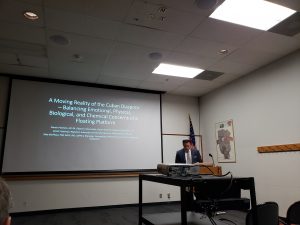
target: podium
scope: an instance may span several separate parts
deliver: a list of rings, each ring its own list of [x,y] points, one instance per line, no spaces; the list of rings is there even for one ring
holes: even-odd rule
[[[202,166],[204,165],[200,166],[199,173],[205,175],[203,174],[212,175],[210,174],[216,175],[220,175],[218,176],[222,175],[222,170],[221,166]]]

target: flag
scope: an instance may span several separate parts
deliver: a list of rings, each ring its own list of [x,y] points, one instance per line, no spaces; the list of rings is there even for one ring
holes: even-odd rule
[[[196,144],[194,131],[192,122],[189,114],[190,131],[190,138],[189,136],[191,143],[192,141],[192,143],[194,147],[195,148],[196,148]]]

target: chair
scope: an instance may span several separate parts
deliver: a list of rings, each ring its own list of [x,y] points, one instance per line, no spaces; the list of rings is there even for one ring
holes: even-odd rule
[[[257,224],[254,223],[253,212],[253,208],[249,211],[246,217],[246,225],[278,225],[279,223],[279,218],[278,220],[279,213],[278,204],[275,202],[267,202],[256,206],[257,212]]]
[[[293,203],[288,209],[286,218],[280,218],[280,222],[282,222],[284,224],[289,225],[296,224],[300,224],[300,201],[296,201],[298,202]]]

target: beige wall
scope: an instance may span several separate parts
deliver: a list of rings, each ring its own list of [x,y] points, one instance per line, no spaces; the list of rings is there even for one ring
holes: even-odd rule
[[[273,201],[278,202],[280,209],[280,214],[284,216],[288,207],[291,203],[300,199],[300,181],[299,177],[300,165],[300,152],[273,153],[267,154],[259,154],[256,149],[258,146],[300,143],[300,53],[299,51],[267,66],[252,73],[224,87],[205,96],[200,99],[200,130],[203,137],[204,148],[207,152],[211,152],[216,158],[215,123],[229,119],[233,119],[234,123],[235,142],[237,163],[220,163],[224,172],[228,171],[232,171],[234,176],[255,176],[256,188],[258,202]]]

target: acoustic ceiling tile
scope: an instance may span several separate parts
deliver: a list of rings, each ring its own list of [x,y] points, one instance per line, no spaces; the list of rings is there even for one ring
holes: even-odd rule
[[[45,0],[44,3],[45,8],[49,8],[62,10],[66,12],[74,12],[83,14],[87,12],[86,8],[87,8],[85,0],[53,0],[49,1]]]
[[[184,83],[188,80],[189,80],[188,78],[176,77],[172,76],[168,76],[156,74],[152,74],[152,75],[148,77],[146,81],[152,82],[165,83],[171,84],[176,86],[180,85]]]
[[[147,63],[141,63],[137,64],[133,62],[128,62],[121,60],[114,60],[106,63],[103,67],[101,71],[101,74],[107,76],[119,77],[132,79],[139,80],[144,80],[149,77],[152,73],[152,71]]]
[[[43,2],[45,1],[42,0],[17,0],[17,1],[25,3],[30,4],[36,5],[43,6]]]
[[[258,67],[268,63],[280,57],[280,54],[276,53],[272,53],[260,50],[258,50],[251,48],[240,48],[228,56],[226,59],[227,60],[234,62],[251,65],[254,65]]]
[[[207,16],[211,14],[215,7],[223,2],[223,0],[213,1],[214,0],[205,1],[201,0],[197,1],[193,0],[183,0],[185,1],[179,0],[151,0],[152,3],[158,4],[179,10],[183,11],[184,12],[188,12],[193,14],[197,14],[203,16]]]
[[[49,77],[48,70],[48,68],[42,67],[23,66],[17,65],[1,64],[0,66],[1,70],[0,68],[1,73],[6,74],[20,75],[36,77],[45,77],[43,78]]]
[[[73,52],[66,50],[53,47],[48,48],[49,64],[49,71],[52,78],[64,79],[75,81],[90,82],[95,83],[100,73],[102,67],[105,61],[106,57],[105,55],[97,54],[85,53],[81,53],[81,59],[75,58]]]
[[[185,87],[188,87],[193,89],[202,88],[206,88],[204,87],[209,88],[212,84],[213,82],[211,81],[196,79],[188,79],[184,84]]]
[[[96,65],[100,68],[104,63],[106,59],[106,56],[101,54],[87,53],[88,52],[82,53],[78,56],[74,55],[72,51],[69,51],[65,49],[61,49],[54,47],[49,47],[48,52],[49,62],[54,65],[52,66],[60,67],[65,65],[63,64],[71,63],[71,65],[83,65],[81,66],[88,65]]]
[[[42,28],[37,27],[27,26],[20,24],[8,24],[4,22],[0,22],[1,31],[0,35],[0,39],[12,40],[17,41],[31,43],[43,45],[45,45],[46,40],[45,37],[45,30]]]
[[[214,80],[215,81],[214,83],[226,84],[241,77],[241,75],[234,74],[230,73],[227,73],[223,74],[223,75],[219,77]]]
[[[34,44],[17,41],[4,39],[0,39],[0,52],[4,53],[8,53],[16,55],[22,54],[32,56],[41,56],[45,57],[46,55],[46,47],[38,44]]]
[[[18,63],[17,59],[16,54],[7,52],[0,52],[0,64],[18,64]],[[1,72],[1,66],[0,68],[0,74]]]
[[[193,96],[200,96],[208,92],[211,89],[204,87],[200,87],[194,88],[183,86],[181,86],[168,92],[170,94],[180,95]]]
[[[205,16],[200,14],[187,12],[180,9],[177,9],[164,4],[160,4],[144,1],[134,1],[134,2],[126,18],[125,22],[129,24],[135,24],[133,25],[148,27],[154,29],[187,35],[195,29],[198,24],[206,18]]]
[[[47,33],[48,35],[48,47],[52,47],[66,51],[73,52],[73,54],[88,53],[90,54],[101,55],[107,56],[113,47],[114,45],[114,41],[100,38],[96,38],[70,33],[58,31],[50,29],[49,29]],[[53,35],[60,35],[64,37],[68,40],[69,40],[69,44],[65,45],[60,45],[49,39]]]
[[[33,56],[21,54],[17,55],[19,56],[20,61],[22,64],[23,65],[31,66],[35,67],[48,68],[48,59],[47,57],[39,56]]]
[[[172,90],[177,87],[180,86],[174,83],[168,82],[160,82],[146,81],[142,81],[138,86],[138,88],[150,90],[163,91],[168,91]]]
[[[43,6],[44,1],[42,0],[17,0],[20,2],[31,4],[36,5]]]
[[[66,12],[58,10],[52,9],[46,9],[46,13],[47,27],[51,29],[59,30],[61,31],[74,33],[94,37],[98,37],[108,39],[115,39],[119,32],[120,23],[108,20],[105,20],[94,17],[89,16],[82,14],[70,12]]]
[[[88,34],[92,36],[115,40],[118,35],[119,35],[120,31],[121,23],[119,22],[108,20],[99,19],[95,17],[86,16],[86,25],[85,25],[87,28]]]
[[[135,88],[139,85],[141,81],[132,79],[125,78],[119,77],[104,76],[100,76],[97,80],[97,83],[102,84],[117,86],[128,87]]]
[[[155,87],[162,91],[168,91],[172,90],[186,82],[187,78],[176,77],[172,76],[167,76],[155,74],[151,74],[147,79],[142,82],[140,87],[146,88],[150,89],[151,86],[153,90],[154,86]]]
[[[128,43],[116,42],[116,43],[113,49],[110,54],[110,60],[121,60],[135,62],[138,64],[140,62],[148,62],[152,64],[156,64],[160,62],[160,61],[164,61],[165,59],[170,53],[169,51],[159,49],[159,48],[148,47],[136,45]],[[161,57],[156,59],[154,56],[153,60],[150,55],[152,53],[159,53]]]
[[[130,44],[126,43],[118,43],[111,52],[106,62],[102,71],[103,75],[107,75],[119,77],[125,77],[133,79],[142,80],[146,78],[151,75],[154,68],[158,66],[161,60],[163,60],[168,53],[167,51],[159,51],[159,49],[140,46]],[[162,58],[157,60],[149,58],[149,54],[152,52],[161,52]]]
[[[90,16],[105,19],[116,21],[121,21],[125,18],[127,11],[131,5],[131,0],[121,0],[123,1],[116,0],[91,0],[87,1],[83,0],[53,0],[49,1],[45,1],[45,8],[57,9],[61,10],[65,12],[73,12]]]
[[[293,9],[297,11],[300,11],[300,5],[298,0],[267,0],[269,1],[283,6],[287,7],[291,9]]]
[[[220,59],[207,56],[202,56],[189,53],[183,53],[181,52],[173,51],[166,57],[165,62],[167,63],[179,65],[194,67],[205,69],[219,61]]]
[[[86,7],[86,14],[90,16],[97,17],[114,21],[123,21],[125,18],[128,11],[132,4],[132,0],[87,0],[89,1],[85,1]]]
[[[293,36],[296,40],[300,40],[300,33],[296,34],[298,35]]]
[[[49,70],[49,74],[50,78],[64,80],[74,81],[91,83],[95,83],[98,75],[97,72],[93,71],[94,68],[90,67],[89,66],[91,72],[87,72],[86,68],[81,68],[75,67],[70,71],[71,70],[61,69],[54,69],[50,68]]]
[[[233,45],[225,44],[220,42],[207,40],[200,39],[198,38],[188,37],[174,49],[177,51],[185,52],[186,53],[190,53],[202,56],[204,56],[212,58],[216,58],[220,59],[226,56],[227,55],[220,54],[220,50],[227,50],[229,54],[230,53],[234,51],[237,47]]]
[[[86,34],[87,32],[86,22],[85,21],[86,15],[78,13],[66,11],[59,10],[50,8],[46,8],[45,11],[45,17],[47,24],[47,28],[61,31],[65,32],[69,32],[81,34]]]
[[[125,24],[121,26],[120,34],[117,40],[144,46],[159,48],[167,50],[173,49],[176,46],[184,39],[184,36],[182,35],[166,32],[148,28],[143,27],[139,27],[132,25],[127,25]]]
[[[213,41],[219,42],[230,45],[235,46],[240,46],[262,33],[262,31],[235,24],[222,21],[210,18],[208,18],[205,22],[201,23],[192,33],[191,36],[198,37],[198,38]]]
[[[209,67],[208,70],[217,71],[227,73],[235,74],[240,75],[244,75],[256,69],[258,67],[254,65],[250,65],[236,62],[225,59],[224,59]]]
[[[279,54],[283,56],[293,51],[298,48],[300,48],[300,41],[295,38],[270,32],[265,32],[261,35],[260,35],[247,43],[244,47],[248,49],[253,49],[271,53]]]

